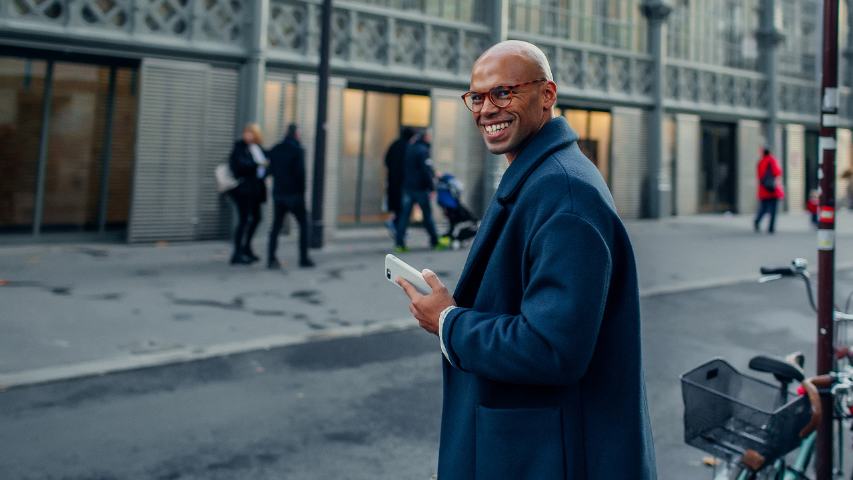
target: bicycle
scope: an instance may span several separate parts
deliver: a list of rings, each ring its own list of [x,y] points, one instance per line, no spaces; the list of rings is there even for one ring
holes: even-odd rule
[[[816,436],[814,432],[821,416],[818,389],[829,389],[835,399],[833,416],[840,423],[853,417],[853,347],[836,348],[836,363],[833,374],[806,379],[803,373],[804,358],[802,354],[795,354],[783,360],[761,355],[750,360],[749,369],[772,374],[779,383],[778,387],[759,379],[742,374],[722,359],[714,359],[682,375],[681,379],[684,404],[685,442],[725,461],[723,469],[715,475],[715,480],[733,479],[804,480],[813,456]],[[762,267],[760,283],[764,283],[786,277],[797,276],[805,281],[810,306],[817,310],[805,259],[796,259],[787,267]],[[835,339],[845,338],[853,322],[853,315],[847,313],[853,292],[846,301],[845,312],[835,308]],[[801,382],[801,395],[791,401],[790,383]],[[841,470],[843,463],[841,428],[839,428],[839,454],[836,472]],[[792,463],[786,464],[785,455],[796,449],[798,454]]]

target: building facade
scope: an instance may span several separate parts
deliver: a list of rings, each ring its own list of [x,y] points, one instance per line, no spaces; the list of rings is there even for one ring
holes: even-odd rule
[[[471,64],[485,48],[502,39],[523,39],[539,45],[550,58],[559,94],[558,110],[581,136],[581,147],[602,172],[625,219],[713,212],[751,213],[755,208],[755,167],[761,147],[769,144],[784,164],[788,209],[802,210],[809,190],[816,188],[821,1],[809,0],[336,0],[332,17],[331,60],[323,213],[328,238],[352,226],[379,224],[384,218],[384,152],[403,126],[430,127],[434,133],[433,156],[438,170],[452,172],[463,180],[467,203],[480,212],[499,180],[506,162],[487,153],[459,96],[466,90]],[[131,242],[225,238],[228,234],[231,208],[216,190],[214,168],[225,160],[244,122],[259,121],[268,147],[279,140],[288,123],[296,122],[302,129],[310,177],[313,163],[321,0],[1,0],[0,5],[0,232],[39,236],[56,231],[115,233]],[[838,132],[838,173],[848,169],[851,159],[851,127],[850,10],[849,0],[842,2],[840,88],[842,125]]]

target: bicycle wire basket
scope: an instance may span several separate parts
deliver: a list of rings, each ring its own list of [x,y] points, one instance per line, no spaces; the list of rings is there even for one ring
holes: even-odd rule
[[[811,406],[806,396],[789,395],[790,400],[786,402],[780,400],[780,387],[740,373],[724,360],[716,358],[682,375],[681,380],[684,409],[685,442],[716,457],[736,462],[748,448],[761,454],[767,464],[795,449],[800,443],[799,431],[809,422],[811,415]]]

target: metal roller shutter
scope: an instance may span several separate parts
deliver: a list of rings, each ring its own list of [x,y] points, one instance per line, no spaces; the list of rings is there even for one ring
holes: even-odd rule
[[[620,216],[625,219],[633,219],[640,218],[643,212],[643,191],[647,170],[646,113],[640,109],[617,107],[612,110],[613,126],[612,130],[611,181],[613,197]]]
[[[195,239],[217,239],[227,237],[229,233],[231,208],[226,198],[217,192],[215,177],[213,173],[216,166],[227,161],[236,133],[237,96],[239,77],[237,70],[222,68],[213,68],[210,72],[204,126],[204,142],[201,150],[202,154],[199,160],[199,173],[196,181],[198,185],[197,200],[199,221],[196,226]]]
[[[165,240],[192,240],[224,237],[228,229],[228,211],[216,190],[214,171],[216,165],[226,161],[235,135],[235,121],[237,94],[237,71],[203,64],[152,59],[144,59],[140,71],[140,103],[132,206],[128,236],[128,242],[143,242]]]
[[[142,64],[141,71],[140,101],[133,195],[128,236],[129,242],[139,242],[163,240],[192,240],[196,230],[198,194],[197,185],[199,150],[204,139],[205,98],[208,85],[207,65],[146,59]]]
[[[785,154],[786,164],[786,171],[782,173],[786,181],[785,190],[786,198],[786,202],[789,211],[795,212],[799,212],[803,210],[805,205],[805,177],[804,154],[804,144],[805,130],[802,125],[789,124],[785,126],[786,136]]]

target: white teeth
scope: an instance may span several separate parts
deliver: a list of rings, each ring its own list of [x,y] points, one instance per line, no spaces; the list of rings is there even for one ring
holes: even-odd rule
[[[489,125],[485,125],[485,129],[488,133],[493,134],[498,132],[508,127],[509,126],[509,122],[502,122],[504,123]]]

